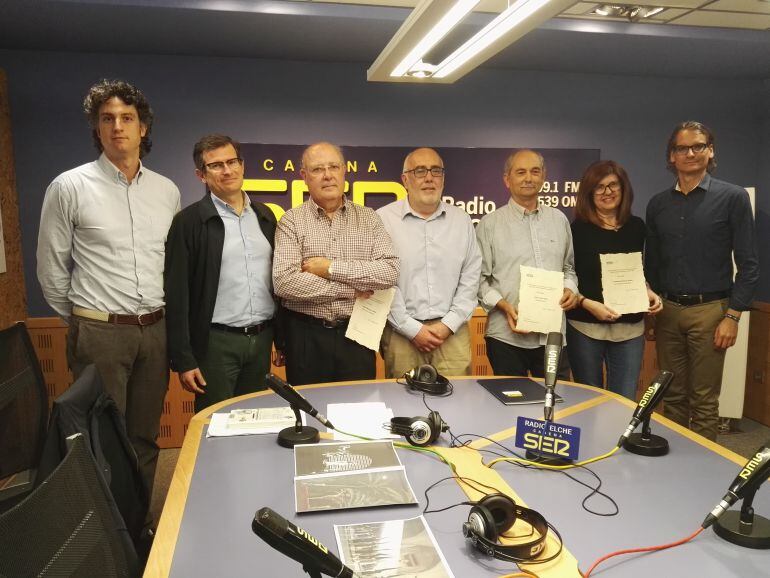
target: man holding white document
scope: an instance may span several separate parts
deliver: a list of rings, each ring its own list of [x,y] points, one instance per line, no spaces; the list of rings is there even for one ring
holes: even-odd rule
[[[301,205],[286,212],[278,223],[273,271],[275,293],[281,298],[286,310],[286,364],[288,381],[293,385],[350,380],[374,379],[376,375],[375,352],[346,336],[356,300],[370,297],[374,291],[392,288],[398,279],[399,262],[389,236],[380,219],[372,209],[354,204],[344,196],[346,164],[340,148],[330,143],[320,142],[310,146],[303,152],[301,173],[311,198]]]
[[[482,256],[482,265],[479,301],[489,314],[486,333],[487,354],[495,375],[525,375],[529,372],[536,377],[544,376],[543,357],[547,332],[565,332],[564,312],[578,303],[578,292],[569,222],[563,213],[556,209],[538,204],[538,194],[545,178],[546,171],[543,156],[534,151],[523,149],[511,154],[505,164],[503,180],[511,195],[509,203],[484,217],[477,227],[477,236]],[[569,374],[565,356],[561,356],[559,378],[568,380]]]

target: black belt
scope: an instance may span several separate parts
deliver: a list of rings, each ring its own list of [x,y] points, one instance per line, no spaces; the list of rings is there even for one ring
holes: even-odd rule
[[[729,297],[729,291],[723,291],[721,292],[717,292],[698,294],[687,294],[679,295],[667,293],[662,293],[662,297],[668,300],[683,306],[689,306],[707,303],[727,298]]]
[[[350,318],[344,318],[333,320],[327,320],[319,318],[289,309],[285,311],[291,316],[305,323],[321,326],[328,329],[346,328]]]
[[[272,318],[261,323],[255,325],[243,327],[235,327],[222,324],[214,323],[211,324],[211,328],[216,330],[244,335],[255,335],[260,333],[270,326],[272,323]]]

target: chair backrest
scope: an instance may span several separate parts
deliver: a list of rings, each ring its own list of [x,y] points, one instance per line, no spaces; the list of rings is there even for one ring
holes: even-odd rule
[[[48,395],[41,368],[24,323],[20,322],[0,331],[0,489],[0,502],[9,497],[14,487],[31,489],[46,433],[48,417]],[[16,485],[17,481],[30,483]]]
[[[0,575],[11,578],[31,576],[131,577],[138,576],[139,568],[134,548],[104,480],[98,471],[83,434],[72,436],[69,450],[64,459],[48,478],[21,502],[0,516]]]
[[[126,432],[124,420],[113,399],[107,394],[95,365],[89,365],[81,373],[78,379],[61,395],[54,401],[48,435],[40,464],[38,478],[45,477],[60,463],[67,451],[66,439],[79,432],[84,435],[99,470],[112,494],[113,498],[135,544],[139,545],[150,503],[139,472],[138,460]]]

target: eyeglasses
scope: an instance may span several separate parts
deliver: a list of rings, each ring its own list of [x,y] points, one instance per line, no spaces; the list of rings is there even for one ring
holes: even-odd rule
[[[420,179],[426,177],[429,171],[433,177],[439,178],[445,176],[445,170],[443,167],[435,166],[429,168],[421,166],[413,169],[404,171],[404,174],[412,172],[415,177]]]
[[[595,186],[593,191],[595,195],[604,195],[608,194],[608,189],[612,193],[618,193],[621,189],[621,183],[617,181],[613,181],[605,185],[600,183]]]
[[[698,143],[690,146],[684,145],[677,145],[672,148],[672,152],[677,156],[686,156],[690,151],[695,155],[703,153],[707,149],[709,145],[706,143]]]
[[[319,165],[311,167],[307,170],[312,176],[316,177],[320,177],[324,175],[327,170],[333,173],[337,173],[343,168],[341,164],[337,163],[330,163],[326,165]]]
[[[208,163],[204,165],[205,169],[210,172],[215,173],[220,173],[224,171],[226,167],[231,170],[235,170],[243,165],[243,159],[238,157],[230,159],[226,161],[220,161]]]

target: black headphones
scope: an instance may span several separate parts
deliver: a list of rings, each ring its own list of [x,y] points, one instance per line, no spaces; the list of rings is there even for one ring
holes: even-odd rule
[[[407,441],[411,444],[415,446],[421,447],[429,445],[436,441],[441,433],[446,431],[450,428],[443,420],[437,411],[431,411],[428,417],[395,417],[391,419],[390,425],[385,427],[394,433],[405,436]]]
[[[428,364],[424,364],[412,369],[405,373],[403,377],[410,388],[426,393],[434,395],[446,395],[449,391],[449,382],[447,378],[439,374],[434,366]]]
[[[478,502],[463,502],[472,506],[467,522],[463,523],[463,534],[481,552],[498,560],[517,562],[530,561],[540,555],[545,549],[545,541],[549,527],[556,533],[561,544],[561,537],[539,512],[519,505],[507,495],[496,493],[486,496]],[[519,544],[501,544],[498,540],[499,536],[511,529],[518,518],[532,527],[537,536],[534,540]],[[537,560],[536,563],[542,563],[553,559],[561,553],[561,545],[557,553],[543,560]]]

